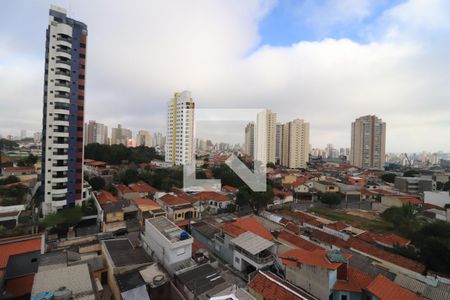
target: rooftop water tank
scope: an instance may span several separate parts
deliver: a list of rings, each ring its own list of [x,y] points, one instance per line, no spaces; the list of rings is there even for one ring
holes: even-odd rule
[[[180,235],[180,240],[184,240],[189,239],[189,234],[187,232],[183,231],[182,231]]]

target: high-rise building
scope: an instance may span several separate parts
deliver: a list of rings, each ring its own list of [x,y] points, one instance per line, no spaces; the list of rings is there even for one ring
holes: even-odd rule
[[[108,142],[108,127],[105,125],[92,120],[90,120],[88,124],[86,126],[86,144],[96,143],[103,144],[107,144]]]
[[[164,138],[161,132],[157,132],[153,134],[153,146],[160,146],[160,147],[164,146],[163,138]]]
[[[140,130],[136,136],[136,146],[143,146],[150,147],[153,145],[152,141],[152,137],[150,133],[148,131],[144,130]]]
[[[193,138],[194,128],[194,109],[195,105],[193,100],[189,91],[182,91],[184,92],[174,94],[174,97],[167,102],[167,131],[165,147],[165,161],[178,165],[183,165],[192,162],[194,159],[194,142]]]
[[[35,132],[33,135],[33,139],[35,144],[40,144],[41,142],[42,136],[42,132]]]
[[[124,128],[123,129],[120,123],[117,128],[112,128],[111,141],[111,145],[115,145],[120,144],[127,146],[129,142],[130,139],[132,139],[132,134],[131,130]]]
[[[254,149],[255,135],[254,137],[255,131],[255,127],[254,123],[248,123],[245,128],[245,154],[253,158],[254,154]]]
[[[386,129],[386,123],[382,122],[382,120],[373,115],[368,115],[358,118],[352,123],[351,136],[351,150],[350,155],[352,164],[361,168],[383,168],[385,161],[385,151]]]
[[[27,136],[27,131],[23,129],[20,131],[20,139],[22,140],[26,138]]]
[[[257,120],[255,132],[256,159],[256,160],[261,162],[265,164],[270,163],[275,163],[276,137],[276,125],[277,115],[269,110],[265,110],[257,114]]]
[[[49,23],[46,34],[46,43],[43,122],[42,139],[42,185],[44,196],[44,201],[42,205],[43,214],[46,215],[68,206],[79,204],[83,199],[83,175],[84,103],[87,26],[81,22],[68,18],[64,9],[51,6],[49,15]]]
[[[281,159],[282,143],[282,135],[283,125],[280,123],[276,123],[276,137],[275,154],[275,158],[277,163],[280,163]]]
[[[281,165],[290,168],[306,168],[307,164],[309,161],[309,123],[304,122],[304,120],[300,119],[296,119],[283,125],[282,151],[281,160]]]

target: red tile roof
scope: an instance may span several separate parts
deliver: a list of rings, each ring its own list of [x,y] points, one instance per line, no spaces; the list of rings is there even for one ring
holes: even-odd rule
[[[274,196],[279,197],[287,197],[292,195],[292,193],[288,192],[278,189],[274,189],[276,188],[272,189]]]
[[[274,274],[270,272],[265,272],[261,271],[250,281],[249,286],[253,291],[255,293],[261,296],[265,300],[308,300],[317,299],[303,291],[286,281],[280,278]]]
[[[396,284],[387,278],[380,274],[369,284],[369,285],[365,290],[369,291],[369,292],[377,297],[382,300],[392,300],[396,299],[401,300],[417,300],[421,299],[420,297],[406,289]]]
[[[144,198],[135,198],[131,200],[138,206],[150,206],[159,207],[161,206],[154,201],[150,199]]]
[[[231,200],[229,196],[221,193],[210,191],[206,191],[202,192],[199,192],[194,195],[194,197],[202,201],[207,201],[211,200],[215,201],[220,202],[230,201]]]
[[[237,192],[238,189],[234,187],[228,185],[224,185],[223,187],[222,185],[222,189],[226,191],[234,193]]]
[[[18,171],[35,171],[35,168],[33,167],[29,167],[25,166],[21,167],[17,166],[19,167],[6,167],[2,169],[7,172]]]
[[[369,285],[375,278],[368,274],[349,267],[347,271],[348,280],[337,280],[332,290],[341,291],[357,292],[359,293]]]
[[[133,192],[144,193],[155,193],[159,191],[145,182],[141,181],[140,182],[133,184],[128,185]]]
[[[412,197],[398,197],[399,201],[403,203],[401,204],[405,204],[409,203],[412,204],[419,205],[423,204],[423,200],[422,202],[420,199]]]
[[[310,251],[300,248],[295,249],[289,250],[279,255],[281,259],[283,264],[294,266],[299,266],[303,264],[309,265],[331,270],[335,270],[343,263],[338,263],[330,262],[327,257],[327,251],[324,249],[318,249]]]
[[[172,206],[182,205],[189,204],[189,202],[179,197],[170,194],[166,194],[159,199],[161,200],[167,204],[167,205]]]
[[[393,233],[375,233],[367,232],[367,231],[355,237],[358,238],[367,242],[371,243],[375,243],[377,242],[383,244],[388,245],[392,247],[395,245],[404,246],[408,246],[406,245],[410,244],[410,240],[407,239],[397,235]]]
[[[97,200],[101,206],[108,203],[113,203],[117,202],[117,197],[116,197],[109,192],[107,191],[100,191],[97,195]]]
[[[316,218],[312,216],[302,212],[298,211],[284,211],[281,213],[292,217],[298,220],[301,224],[307,221],[311,221],[316,219]]]
[[[341,231],[346,228],[350,226],[342,222],[334,222],[336,223],[329,224],[325,227],[338,231]]]
[[[5,290],[7,295],[14,298],[17,298],[31,293],[34,279],[34,274],[33,274],[31,275],[30,275],[14,278],[7,281]]]
[[[247,231],[233,224],[235,223],[233,222],[231,223],[227,223],[222,226],[223,231],[227,234],[234,238],[235,237],[237,237],[243,233],[244,233]]]
[[[123,184],[117,184],[117,188],[122,194],[133,193],[133,191],[127,186]]]
[[[291,222],[287,222],[285,225],[285,229],[291,232],[292,232],[297,235],[301,232],[300,226],[297,225]]]
[[[274,239],[272,235],[269,230],[266,229],[262,224],[257,221],[256,217],[252,216],[248,216],[250,217],[243,217],[236,220],[233,224],[238,227],[242,229],[242,230],[249,231],[267,240],[272,240]]]
[[[208,248],[200,242],[198,240],[194,239],[193,238],[192,251],[193,255],[196,252],[200,249],[208,250]]]
[[[366,254],[391,263],[416,272],[419,273],[423,273],[426,269],[424,265],[419,262],[409,259],[400,255],[395,254],[382,249],[368,242],[362,240],[358,238],[351,237],[346,241],[332,235],[319,230],[311,229],[311,239],[320,241],[326,244],[330,245],[334,245],[341,248],[352,249],[362,252]]]
[[[0,269],[6,268],[8,261],[10,256],[20,254],[33,252],[37,251],[41,251],[41,242],[42,236],[38,235],[39,236],[26,236],[16,237],[12,238],[0,239]]]
[[[321,247],[317,245],[312,242],[305,239],[299,236],[293,234],[287,231],[283,230],[284,231],[281,231],[278,237],[279,240],[282,240],[287,242],[299,248],[306,249],[304,250],[312,251],[318,249],[322,249]]]

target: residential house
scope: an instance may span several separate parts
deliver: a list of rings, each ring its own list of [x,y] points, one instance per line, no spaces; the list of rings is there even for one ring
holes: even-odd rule
[[[153,218],[161,216],[166,216],[166,212],[161,208],[161,206],[154,201],[150,199],[144,198],[135,198],[132,200],[138,208],[138,214],[137,216],[139,221],[142,227],[144,224],[144,220],[148,218]]]
[[[389,300],[393,299],[410,300],[419,300],[423,298],[406,289],[396,284],[380,274],[365,288],[365,296],[364,300]]]
[[[139,198],[140,196],[140,194],[138,192],[134,191],[129,187],[121,183],[116,185],[117,193],[118,198],[122,199],[126,199],[131,200],[135,198]]]
[[[335,193],[339,192],[339,187],[333,183],[327,181],[321,180],[319,181],[313,181],[313,186],[318,192],[322,193],[331,192]]]
[[[167,212],[167,217],[176,222],[187,220],[196,219],[200,218],[200,214],[194,206],[188,201],[171,193],[155,193],[156,202]]]
[[[134,192],[139,193],[139,197],[144,198],[149,198],[153,199],[154,195],[154,194],[158,192],[158,190],[143,181],[139,181],[139,182],[132,184],[129,185],[129,188]]]
[[[97,201],[98,205],[101,209],[100,213],[99,213],[102,224],[102,232],[111,232],[122,228],[126,228],[126,225],[123,212],[122,205],[114,195],[107,191],[100,191],[94,194],[94,201]]]
[[[199,192],[192,196],[195,198],[200,200],[208,205],[209,211],[215,214],[222,212],[224,212],[228,210],[229,206],[234,204],[234,202],[233,198],[226,194],[216,192],[212,191],[202,191],[204,192]]]

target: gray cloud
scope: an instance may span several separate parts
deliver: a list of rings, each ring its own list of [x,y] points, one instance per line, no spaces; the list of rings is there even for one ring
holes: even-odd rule
[[[429,1],[411,0],[385,12],[380,18],[361,31],[370,42],[363,44],[347,39],[329,39],[313,42],[300,41],[290,47],[275,47],[268,45],[259,45],[258,24],[274,5],[273,1],[140,1],[133,2],[87,1],[55,1],[70,10],[71,16],[86,22],[89,28],[87,63],[86,118],[113,125],[120,123],[136,131],[140,129],[164,131],[166,101],[176,91],[187,89],[192,91],[198,107],[239,108],[269,108],[276,112],[280,121],[302,118],[311,123],[311,142],[314,147],[332,143],[339,147],[350,145],[350,122],[360,115],[376,114],[387,122],[387,151],[450,150],[450,140],[443,138],[450,128],[448,117],[450,110],[449,42],[444,37],[449,35],[450,10],[447,1]],[[48,3],[35,1],[31,10],[26,8],[30,1],[3,1],[0,6],[0,133],[18,132],[19,128],[39,130],[41,122],[44,48],[45,29],[47,21]],[[369,6],[362,6],[354,14],[365,15]],[[238,139],[243,135],[232,133]],[[347,16],[335,16],[339,20]]]

